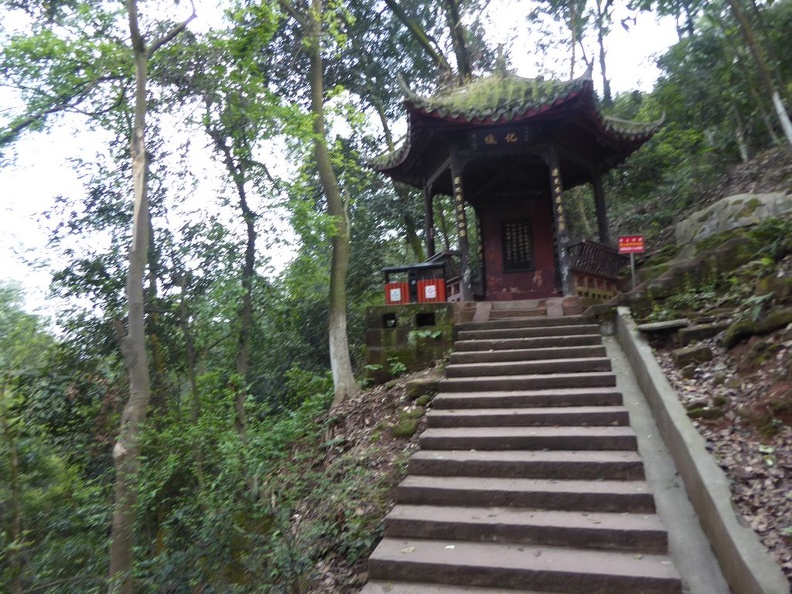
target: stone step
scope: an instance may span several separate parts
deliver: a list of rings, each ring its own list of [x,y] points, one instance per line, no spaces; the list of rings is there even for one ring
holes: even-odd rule
[[[595,324],[577,324],[573,325],[547,326],[525,327],[514,327],[499,329],[471,330],[460,330],[458,334],[458,340],[487,340],[517,338],[531,338],[553,336],[560,336],[594,334],[599,334],[599,326]]]
[[[526,390],[545,390],[563,388],[612,387],[616,385],[615,375],[610,372],[585,372],[581,373],[565,373],[534,375],[519,375],[461,378],[448,378],[440,382],[440,392],[476,392],[505,390],[503,391]]]
[[[454,353],[460,353],[470,351],[480,352],[485,351],[529,349],[552,347],[567,347],[601,345],[601,335],[597,332],[587,334],[575,334],[559,336],[516,338],[499,338],[493,339],[459,340],[454,343]]]
[[[594,548],[613,550],[627,550],[641,554],[666,554],[668,550],[667,534],[656,514],[599,513],[535,510],[522,508],[452,507],[397,505],[385,519],[385,535],[389,538],[413,538],[441,540],[503,542],[565,547]]]
[[[454,428],[431,428],[424,431],[418,439],[421,449],[448,450],[534,450],[543,449],[566,450],[634,450],[637,446],[636,436],[630,427],[613,426],[601,427],[476,427]]]
[[[422,583],[416,583],[370,580],[359,593],[361,594],[503,594],[504,590],[499,588],[497,589]],[[512,594],[553,594],[546,592],[530,591],[522,589],[518,590],[509,589]]]
[[[625,426],[629,424],[628,410],[622,406],[580,406],[572,407],[497,408],[477,409],[432,409],[426,415],[428,428],[494,427],[565,426],[611,426],[616,425]]]
[[[418,475],[408,475],[395,490],[396,502],[400,504],[425,505],[474,506],[496,507],[500,506],[538,508],[548,510],[631,513],[655,513],[654,499],[645,481],[570,480],[516,478],[462,477],[438,477]]]
[[[453,352],[449,359],[450,365],[493,362],[547,360],[596,357],[606,357],[605,347],[601,345],[575,346],[564,347],[560,346],[541,348],[485,350],[474,351]]]
[[[608,357],[582,358],[555,359],[532,361],[515,361],[453,364],[446,367],[446,378],[503,376],[510,375],[572,373],[584,372],[611,371],[611,361]]]
[[[521,321],[527,318],[533,318],[538,320],[553,319],[558,319],[556,318],[547,318],[548,312],[546,308],[539,308],[535,309],[517,309],[505,311],[506,310],[494,310],[490,312],[489,320],[514,320]]]
[[[645,478],[642,460],[636,451],[622,450],[501,451],[479,451],[419,450],[411,458],[408,464],[409,475],[446,476],[473,476],[485,478],[551,478],[561,480],[610,480],[641,481]]]
[[[535,310],[493,310],[490,315],[496,312],[502,315],[506,315],[514,319],[479,322],[469,322],[460,324],[456,327],[461,331],[484,330],[511,329],[516,328],[541,327],[548,328],[560,326],[581,325],[589,325],[593,324],[593,319],[588,316],[567,316],[554,318],[522,317],[514,312],[529,311]]]
[[[617,551],[600,551],[526,545],[384,538],[369,559],[369,575],[376,580],[409,581],[508,589],[544,589],[556,592],[599,594],[682,594],[681,579],[666,555],[639,555]]]
[[[432,406],[433,410],[444,409],[501,408],[550,407],[585,406],[620,406],[623,402],[623,396],[620,392],[611,387],[567,388],[540,390],[482,391],[458,392],[448,391],[446,386],[443,391],[433,399]]]

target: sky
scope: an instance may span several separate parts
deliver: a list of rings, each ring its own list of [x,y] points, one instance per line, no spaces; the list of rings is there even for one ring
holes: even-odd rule
[[[41,260],[47,252],[47,229],[40,221],[44,211],[52,206],[57,195],[79,197],[84,190],[78,174],[72,163],[75,157],[90,159],[96,150],[96,137],[84,132],[79,121],[73,120],[50,131],[26,134],[11,150],[11,164],[0,167],[0,281],[13,280],[21,284],[25,293],[26,308],[31,312],[45,314],[51,312],[52,305],[45,302],[49,280],[46,258]],[[606,41],[609,75],[614,93],[637,89],[649,92],[658,74],[651,58],[676,41],[676,31],[671,18],[657,23],[652,15],[644,13],[637,14],[637,22],[627,31],[617,24],[626,14],[617,13],[613,29]],[[536,61],[532,59],[532,42],[525,34],[527,27],[523,25],[527,3],[521,0],[500,0],[502,8],[496,11],[492,29],[505,38],[512,36],[516,37],[512,66],[519,75],[531,77],[538,75]],[[196,30],[205,29],[211,21],[219,21],[217,5],[207,1],[197,3],[198,20],[190,26]],[[15,108],[14,96],[0,87],[0,112]],[[205,200],[210,200],[219,190],[215,187],[207,188]],[[284,263],[288,260],[288,253],[275,254],[275,259]],[[575,74],[579,77],[585,68],[581,60]],[[586,49],[591,59],[594,50],[593,46]],[[598,75],[595,71],[595,86],[599,85]],[[31,263],[38,260],[37,266]]]

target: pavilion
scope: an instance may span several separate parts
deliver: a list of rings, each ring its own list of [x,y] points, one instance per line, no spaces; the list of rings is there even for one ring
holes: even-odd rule
[[[373,159],[370,166],[397,181],[423,190],[425,209],[425,242],[430,261],[436,255],[434,217],[435,196],[444,195],[453,199],[460,258],[459,293],[461,300],[478,299],[492,301],[535,299],[573,295],[575,290],[570,257],[570,235],[564,191],[582,184],[591,184],[595,203],[599,245],[608,245],[610,241],[602,177],[650,139],[663,122],[640,123],[604,116],[598,109],[590,71],[580,78],[567,81],[521,78],[501,68],[493,74],[453,88],[443,88],[430,97],[418,96],[402,81],[408,117],[408,133],[397,149]],[[466,205],[470,205],[475,213],[477,245],[471,245]]]

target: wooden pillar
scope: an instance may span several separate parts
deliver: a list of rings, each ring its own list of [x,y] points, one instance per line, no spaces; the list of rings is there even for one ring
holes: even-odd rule
[[[478,254],[478,265],[480,276],[480,284],[477,288],[481,291],[481,296],[485,297],[487,292],[486,271],[486,265],[484,243],[483,226],[478,211],[476,211],[477,238],[478,242],[477,248]]]
[[[553,216],[556,235],[557,253],[562,291],[564,296],[572,295],[572,284],[568,246],[569,242],[568,222],[566,217],[560,168],[560,163],[557,152],[552,150],[547,160],[550,171],[551,192],[553,204]]]
[[[462,176],[462,168],[456,159],[452,159],[452,166],[451,168],[452,180],[454,211],[457,227],[461,260],[462,277],[461,286],[462,301],[472,300],[471,273],[469,253],[469,244]]]
[[[610,245],[607,213],[607,209],[600,170],[596,169],[592,177],[592,183],[594,194],[598,231],[599,242],[606,245]]]
[[[434,215],[433,210],[432,183],[425,183],[424,188],[424,223],[425,241],[427,253],[427,258],[434,256],[436,248],[435,243]]]

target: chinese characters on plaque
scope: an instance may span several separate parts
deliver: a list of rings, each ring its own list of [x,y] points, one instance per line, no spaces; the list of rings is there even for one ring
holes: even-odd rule
[[[513,146],[528,143],[532,138],[530,126],[513,126],[505,128],[490,128],[471,132],[469,136],[469,145],[472,150],[483,150],[501,147]]]
[[[502,230],[502,238],[504,271],[517,271],[532,270],[534,267],[530,219],[512,221],[503,223]]]

